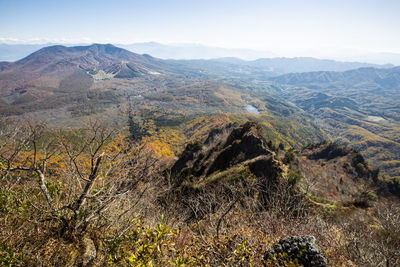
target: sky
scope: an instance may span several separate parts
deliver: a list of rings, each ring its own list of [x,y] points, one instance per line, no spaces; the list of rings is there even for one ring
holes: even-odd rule
[[[95,0],[68,1],[60,0],[0,0],[0,43],[44,43],[48,42],[59,43],[132,43],[153,41],[164,43],[191,43],[230,48],[246,48],[285,53],[292,55],[310,52],[339,53],[343,51],[387,52],[400,53],[400,0],[394,0],[259,0],[201,0],[197,1],[185,0]]]

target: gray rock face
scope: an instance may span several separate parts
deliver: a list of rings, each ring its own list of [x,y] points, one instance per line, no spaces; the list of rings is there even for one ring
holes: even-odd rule
[[[264,137],[261,124],[250,121],[240,126],[236,127],[229,125],[224,128],[212,130],[204,143],[200,141],[188,144],[180,157],[165,176],[168,183],[172,185],[172,190],[159,198],[163,206],[172,202],[181,209],[179,213],[184,215],[188,221],[201,218],[207,213],[213,213],[225,203],[229,203],[243,197],[250,198],[261,207],[267,207],[272,186],[280,181],[284,170],[282,162],[277,159],[276,154]]]
[[[208,176],[214,173],[226,170],[233,166],[247,162],[258,158],[263,160],[260,162],[252,162],[251,171],[255,176],[264,178],[266,177],[275,180],[282,174],[282,166],[276,159],[276,155],[267,144],[267,142],[262,133],[262,127],[258,123],[250,121],[240,126],[235,128],[230,124],[223,129],[215,129],[211,131],[204,144],[200,141],[192,144],[188,144],[180,157],[171,168],[171,174],[172,180],[175,185],[179,186],[185,178],[189,176],[198,177]],[[222,135],[225,132],[229,133],[226,137]]]
[[[328,265],[327,261],[323,255],[319,247],[316,243],[315,236],[305,236],[302,235],[298,236],[293,236],[280,239],[279,242],[275,243],[272,248],[268,249],[264,255],[264,259],[267,267],[269,263],[274,264],[281,264],[289,262],[293,262],[305,267],[327,267]]]

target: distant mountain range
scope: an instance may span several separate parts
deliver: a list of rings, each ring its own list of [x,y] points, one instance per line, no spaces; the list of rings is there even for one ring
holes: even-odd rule
[[[282,53],[277,53],[272,51],[249,49],[215,47],[198,44],[165,44],[154,42],[142,42],[144,43],[124,44],[115,44],[118,46],[139,54],[149,54],[155,57],[166,59],[211,59],[229,57],[234,57],[249,60],[254,60],[262,58],[266,58],[289,57]],[[329,58],[337,61],[352,62],[365,62],[377,64],[389,64],[400,65],[400,54],[396,53],[382,52],[366,52],[354,50],[343,49],[336,52],[336,54],[329,50],[324,52],[314,51],[311,48],[309,52],[300,52],[296,54],[302,57],[314,57],[320,59]]]
[[[223,62],[253,67],[267,71],[278,73],[291,73],[319,71],[344,71],[348,70],[361,68],[365,67],[384,68],[389,68],[394,66],[390,64],[381,65],[365,63],[355,62],[343,62],[331,60],[313,58],[309,57],[297,57],[295,58],[263,58],[252,61],[248,61],[242,60],[235,58],[224,58],[216,59],[215,61]]]
[[[124,44],[116,44],[118,46],[137,53],[146,54],[150,54],[156,57],[167,59],[209,59],[225,57],[234,57],[250,59],[256,59],[262,57],[273,57],[277,55],[268,51],[259,51],[250,49],[230,48],[215,47],[196,44],[163,44],[155,42],[144,42],[146,43]]]
[[[40,49],[47,46],[56,45],[54,44],[0,44],[0,61],[15,61],[19,60]]]
[[[388,68],[392,65],[380,65],[352,62],[341,62],[311,58],[284,58],[262,59],[247,61],[236,58],[224,58],[208,60],[166,60],[155,58],[147,54],[140,55],[110,44],[94,44],[89,46],[82,46],[68,47],[59,45],[44,47],[24,58],[15,62],[0,62],[0,95],[2,102],[13,103],[19,103],[20,98],[43,98],[54,90],[48,88],[57,88],[59,92],[64,87],[71,91],[84,91],[96,80],[114,78],[131,78],[164,74],[186,75],[198,77],[205,75],[211,77],[223,76],[230,77],[247,75],[263,79],[281,74],[292,73],[270,79],[281,84],[299,85],[303,84],[309,86],[313,83],[321,84],[328,81],[331,86],[333,82],[339,83],[374,82],[380,85],[399,86],[398,73],[400,68]],[[344,72],[337,72],[349,69],[358,69]]]
[[[193,44],[178,44],[174,45],[157,43],[158,42],[144,42],[146,43],[123,44],[114,44],[117,46],[139,54],[149,54],[155,57],[166,59],[206,59],[226,57],[233,57],[255,59],[262,57],[272,57],[277,56],[271,52],[259,51],[248,49],[230,49],[217,47],[213,47]],[[45,44],[0,44],[0,61],[13,61],[18,60],[44,47],[58,45],[54,43],[49,43]],[[70,44],[68,46],[86,46],[89,44]]]
[[[330,72],[324,71],[300,73],[291,73],[268,79],[286,88],[282,91],[281,98],[291,102],[311,115],[332,138],[340,143],[348,145],[362,152],[374,164],[390,175],[395,176],[400,176],[400,161],[397,160],[400,156],[400,67],[386,69],[368,68],[362,68],[340,72]]]
[[[149,54],[155,57],[166,59],[205,59],[228,58],[238,58],[237,63],[242,59],[250,60],[265,59],[279,61],[278,67],[283,64],[288,64],[282,59],[292,60],[292,64],[295,58],[282,58],[283,55],[267,51],[247,49],[214,47],[197,44],[165,44],[154,42],[143,42],[145,43],[121,44],[114,44],[117,46],[139,54]],[[384,64],[391,63],[395,65],[400,65],[400,54],[392,53],[363,53],[355,51],[343,51],[343,55],[336,56],[327,54],[316,54],[315,59],[326,58],[333,59],[337,61],[352,62],[367,62],[377,64]],[[16,61],[46,46],[59,45],[57,44],[47,43],[49,44],[0,44],[0,61]],[[342,71],[356,67],[349,66],[345,69],[318,68],[302,70],[301,71],[331,70]],[[303,63],[309,64],[313,62],[305,61],[306,58],[311,59],[309,57],[300,57],[296,59],[299,64]],[[89,44],[70,44],[67,46],[86,46]],[[326,67],[327,61],[320,66],[318,64],[317,67]],[[368,67],[366,66],[357,66],[360,67]],[[269,62],[271,65],[273,62]],[[373,64],[369,64],[371,67]]]
[[[360,68],[343,72],[331,71],[318,71],[302,73],[291,73],[276,77],[271,78],[270,80],[283,84],[302,86],[306,85],[309,86],[318,86],[323,87],[327,86],[360,87],[367,85],[368,83],[370,88],[372,84],[385,88],[395,89],[394,88],[400,89],[400,67],[382,69],[369,67],[370,68]]]

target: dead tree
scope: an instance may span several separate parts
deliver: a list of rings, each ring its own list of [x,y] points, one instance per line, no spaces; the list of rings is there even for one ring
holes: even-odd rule
[[[51,221],[58,225],[57,235],[68,240],[73,240],[85,234],[90,229],[103,229],[111,227],[117,227],[116,220],[129,213],[137,203],[145,188],[143,183],[156,176],[158,169],[158,160],[147,153],[144,146],[130,143],[123,140],[117,141],[119,134],[115,129],[110,129],[97,122],[91,122],[87,128],[73,131],[49,131],[44,124],[1,124],[0,137],[0,162],[1,180],[7,183],[10,188],[16,183],[15,177],[22,176],[24,172],[26,179],[35,178],[42,197],[42,203],[31,200],[41,212],[40,221]],[[50,192],[49,187],[52,183],[57,184],[60,189],[58,193]]]

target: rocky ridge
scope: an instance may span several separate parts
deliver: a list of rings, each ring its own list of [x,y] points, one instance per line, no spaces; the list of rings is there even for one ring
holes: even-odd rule
[[[196,216],[190,212],[189,218],[201,216],[216,209],[224,203],[234,202],[247,197],[253,198],[258,205],[265,205],[269,195],[269,189],[283,177],[284,165],[277,158],[276,154],[269,146],[263,135],[261,126],[255,122],[248,122],[240,126],[229,124],[224,128],[212,130],[204,142],[199,141],[188,144],[179,158],[172,167],[166,176],[172,188],[174,199],[167,202],[173,201],[185,210],[189,210],[188,204],[192,199],[201,210]],[[206,211],[202,207],[207,205],[214,208]],[[215,199],[212,204],[206,202],[211,198]]]

